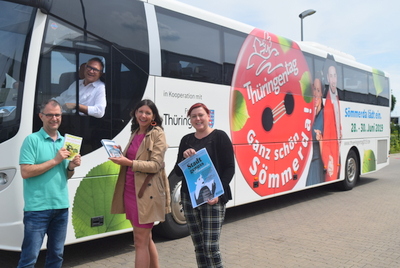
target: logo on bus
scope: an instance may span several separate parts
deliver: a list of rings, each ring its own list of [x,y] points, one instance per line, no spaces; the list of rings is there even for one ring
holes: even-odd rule
[[[214,126],[215,118],[215,110],[211,109],[210,110],[210,117],[209,126],[212,128]]]
[[[306,61],[301,51],[296,43],[286,39],[261,30],[255,29],[246,39],[242,47],[237,60],[232,83],[231,104],[231,130],[232,142],[236,145],[235,149],[236,157],[240,170],[250,187],[260,196],[264,196],[293,189],[299,181],[304,181],[307,175],[306,168],[311,156],[311,128],[314,116],[313,101],[310,72]]]

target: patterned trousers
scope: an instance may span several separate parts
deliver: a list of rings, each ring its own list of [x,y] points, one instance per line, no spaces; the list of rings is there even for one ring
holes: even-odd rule
[[[213,205],[204,204],[193,209],[190,198],[185,192],[181,194],[184,213],[191,236],[194,245],[197,264],[199,268],[222,268],[223,266],[221,255],[219,247],[219,242],[222,225],[225,217],[225,211],[226,209],[225,204],[219,201],[217,204]]]

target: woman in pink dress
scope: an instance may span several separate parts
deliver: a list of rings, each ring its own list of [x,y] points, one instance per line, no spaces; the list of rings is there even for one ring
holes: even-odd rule
[[[168,180],[165,173],[164,166],[164,156],[167,146],[164,132],[162,128],[162,120],[154,103],[150,100],[141,100],[131,113],[132,119],[132,133],[129,142],[124,151],[123,156],[108,158],[121,167],[115,189],[111,211],[112,214],[126,213],[126,218],[131,221],[133,228],[135,251],[135,268],[147,267],[159,267],[158,254],[156,247],[152,239],[151,231],[155,221],[165,221],[165,214],[170,212],[170,201]]]

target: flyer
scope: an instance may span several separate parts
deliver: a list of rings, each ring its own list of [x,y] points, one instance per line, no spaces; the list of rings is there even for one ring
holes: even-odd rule
[[[221,180],[208,154],[207,150],[204,148],[196,152],[196,154],[184,160],[178,164],[182,170],[187,183],[190,196],[193,208],[197,207],[205,203],[209,200],[219,196],[223,194],[224,192]]]
[[[65,148],[71,153],[67,160],[72,160],[75,156],[75,155],[79,154],[82,142],[82,137],[75,136],[70,134],[65,134],[64,138],[64,143],[63,148]]]
[[[101,141],[109,156],[110,157],[118,157],[122,156],[122,152],[119,145],[116,144],[115,141],[106,139],[102,139]]]

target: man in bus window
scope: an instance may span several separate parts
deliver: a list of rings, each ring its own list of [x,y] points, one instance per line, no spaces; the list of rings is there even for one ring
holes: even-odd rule
[[[62,106],[65,111],[73,111],[78,107],[80,114],[92,116],[97,118],[101,118],[105,115],[106,101],[106,97],[105,84],[99,79],[103,74],[104,64],[100,58],[95,57],[91,59],[86,63],[84,71],[84,78],[79,81],[79,104],[76,106],[76,82],[73,82],[68,89],[55,98]],[[80,76],[82,75],[80,67]]]
[[[75,167],[81,166],[81,157],[78,153],[70,162],[67,158],[71,153],[64,146],[64,137],[60,135],[58,129],[61,123],[62,111],[60,104],[52,98],[41,106],[39,116],[43,124],[42,128],[38,131],[26,137],[20,149],[20,164],[23,181],[24,213],[24,238],[21,249],[21,256],[17,267],[34,267],[42,245],[44,237],[47,233],[47,254],[45,267],[62,267],[64,246],[67,230],[69,201],[67,180],[73,176]]]

